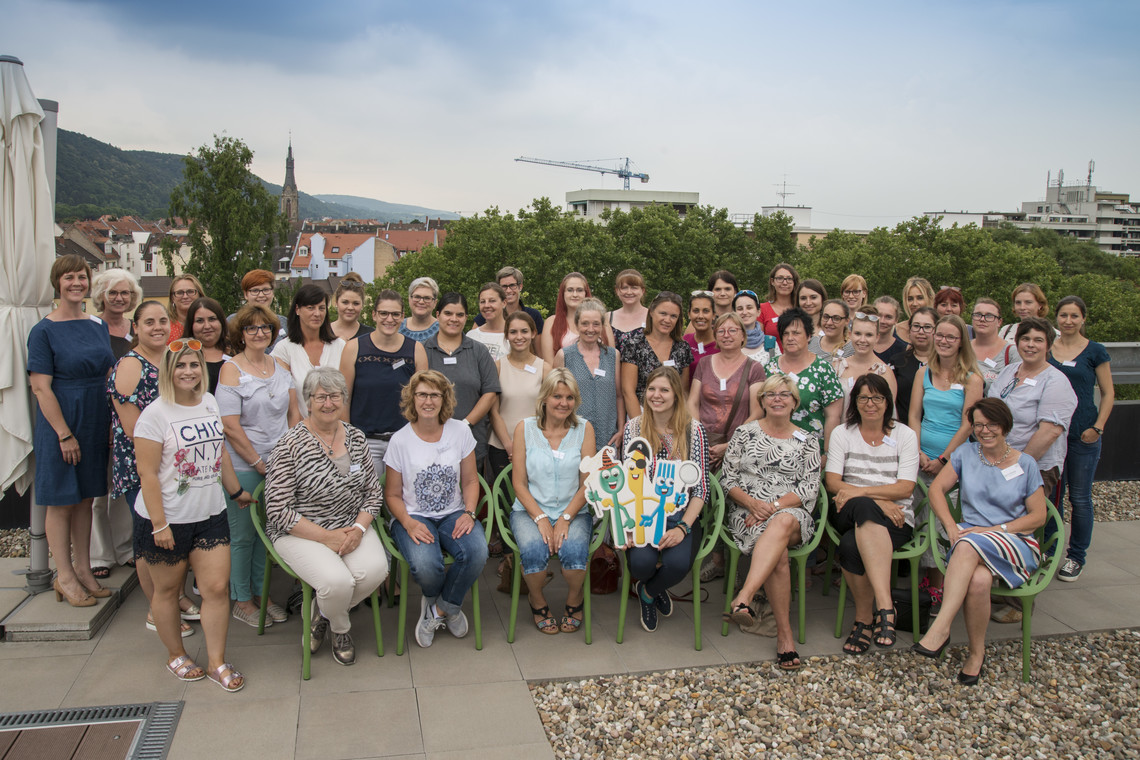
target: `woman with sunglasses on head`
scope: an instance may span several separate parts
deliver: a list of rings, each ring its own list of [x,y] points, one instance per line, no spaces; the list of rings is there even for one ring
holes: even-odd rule
[[[479,313],[483,318],[483,322],[466,333],[469,338],[485,347],[496,362],[510,352],[510,346],[506,334],[505,322],[506,316],[506,291],[496,283],[488,282],[483,285],[478,294],[478,305]]]
[[[225,498],[226,494],[244,508],[253,501],[233,470],[226,447],[224,430],[216,400],[206,389],[206,370],[200,342],[193,338],[171,341],[159,367],[159,397],[143,410],[135,425],[135,455],[142,489],[135,505],[135,551],[147,563],[154,586],[151,609],[159,635],[168,651],[167,669],[181,681],[195,681],[207,677],[228,692],[239,691],[245,684],[242,674],[225,660],[225,648],[229,615],[230,540]],[[180,591],[189,565],[202,595],[201,618],[209,663],[205,669],[194,663],[185,650],[178,628]]]
[[[243,490],[252,494],[264,480],[268,461],[275,446],[288,429],[302,419],[291,374],[265,353],[274,338],[277,323],[275,314],[265,306],[246,303],[231,321],[230,340],[236,356],[222,367],[216,395],[230,459]],[[260,591],[265,565],[265,549],[243,504],[227,497],[226,508],[231,540],[230,597],[234,602],[232,613],[234,619],[254,627],[259,625]],[[269,600],[266,626],[287,621],[286,610]]]
[[[207,390],[212,394],[216,392],[220,370],[223,364],[230,359],[225,316],[220,304],[212,298],[201,298],[194,301],[188,310],[183,334],[194,338],[201,342],[203,354],[206,360],[209,381]]]
[[[779,354],[779,344],[778,339],[766,334],[760,320],[760,304],[758,296],[752,290],[743,290],[738,292],[733,301],[734,311],[741,321],[744,331],[744,346],[742,350],[744,354],[763,364],[770,360],[772,356]]]
[[[436,334],[440,327],[434,313],[440,294],[439,288],[435,280],[429,277],[421,277],[412,281],[409,287],[409,302],[410,316],[400,324],[400,333],[418,342],[422,343]]]
[[[183,274],[173,279],[169,289],[168,313],[170,317],[171,331],[170,340],[175,340],[183,336],[185,328],[187,313],[193,302],[206,295],[200,281],[192,274]]]
[[[625,337],[635,330],[644,328],[649,310],[643,303],[646,288],[644,278],[636,269],[627,269],[620,272],[615,281],[615,293],[622,307],[607,314],[607,322],[613,333],[615,348],[622,350]]]
[[[975,303],[971,316],[974,336],[971,343],[977,362],[978,370],[983,379],[984,389],[988,390],[989,386],[1004,367],[1020,361],[1013,342],[1000,338],[1001,317],[999,304],[991,298],[981,296]]]
[[[428,369],[427,353],[423,345],[400,333],[400,326],[404,316],[403,303],[397,291],[385,289],[378,294],[372,316],[376,326],[375,330],[358,337],[347,344],[341,356],[339,369],[345,380],[350,401],[343,405],[344,420],[364,433],[377,472],[383,472],[383,457],[391,438],[406,422],[399,407],[399,394],[415,372]]]
[[[110,417],[105,391],[106,375],[115,362],[107,327],[99,318],[85,314],[82,308],[90,286],[91,268],[81,256],[70,254],[55,258],[50,271],[51,284],[59,293],[59,305],[32,328],[27,340],[29,381],[37,403],[33,443],[36,456],[35,480],[36,502],[46,507],[46,531],[49,548],[56,561],[57,574],[53,584],[58,602],[66,598],[72,606],[94,606],[97,598],[109,597],[111,592],[100,585],[92,573],[90,551],[93,498],[107,494],[107,472]]]
[[[828,299],[826,288],[820,281],[813,279],[805,279],[798,287],[796,293],[796,302],[799,308],[809,315],[813,322],[813,335],[823,335],[820,331],[820,317],[823,305]]]
[[[769,278],[769,286],[767,296],[768,300],[760,305],[759,321],[766,335],[777,337],[777,319],[783,312],[797,306],[792,296],[799,284],[799,277],[794,267],[786,263],[779,263],[771,270]]]
[[[891,366],[895,373],[897,386],[896,405],[896,413],[901,422],[908,425],[911,394],[916,374],[928,364],[934,352],[933,336],[938,315],[932,307],[919,307],[910,318],[910,344],[906,350],[896,355],[891,362]]]
[[[897,337],[895,333],[895,328],[899,315],[899,302],[892,297],[884,295],[875,299],[874,304],[879,317],[878,332],[874,349],[877,356],[885,362],[889,364],[895,356],[906,350],[908,344]]]
[[[855,604],[855,622],[842,650],[856,656],[869,650],[873,638],[877,647],[891,647],[895,643],[897,617],[891,592],[892,553],[911,539],[916,523],[912,505],[919,459],[918,443],[914,431],[895,421],[889,386],[881,376],[870,374],[857,378],[851,394],[854,402],[847,411],[844,425],[836,427],[831,436],[825,476],[826,489],[833,495],[834,510],[828,518],[840,536],[838,558]]]
[[[897,387],[894,371],[874,353],[874,347],[878,332],[877,324],[879,317],[878,311],[874,305],[864,305],[854,312],[854,318],[852,322],[851,341],[853,352],[850,356],[838,359],[834,364],[844,392],[844,415],[850,406],[851,400],[850,394],[856,379],[864,374],[875,374],[883,377],[889,385],[892,399],[897,396]]]
[[[682,337],[690,346],[693,356],[693,362],[690,366],[690,375],[695,372],[700,360],[718,352],[714,327],[714,322],[716,318],[714,297],[711,291],[693,291],[691,295],[688,315],[689,325]]]
[[[349,272],[341,280],[333,296],[333,302],[337,311],[337,320],[330,325],[335,335],[347,343],[363,335],[371,332],[373,328],[359,322],[359,318],[363,309],[365,292],[363,280],[357,272]]]
[[[851,318],[851,312],[845,301],[832,299],[825,302],[821,310],[820,323],[822,335],[814,335],[809,342],[808,350],[825,361],[833,362],[851,355],[854,350],[848,338]]]
[[[1082,572],[1093,529],[1092,481],[1100,455],[1103,431],[1114,405],[1114,392],[1109,355],[1103,344],[1089,340],[1085,333],[1087,310],[1085,302],[1077,296],[1066,296],[1057,303],[1056,317],[1061,337],[1055,339],[1048,362],[1067,377],[1078,399],[1078,404],[1069,427],[1058,505],[1064,505],[1064,489],[1067,484],[1072,505],[1070,540],[1066,559],[1059,572],[1059,579],[1069,582],[1077,580]],[[1100,392],[1099,408],[1095,400],[1094,389]]]
[[[623,396],[627,412],[631,417],[641,410],[649,374],[659,367],[670,367],[676,370],[681,378],[683,388],[687,389],[690,377],[689,367],[692,362],[692,352],[687,342],[682,339],[683,329],[681,321],[682,303],[680,296],[670,291],[661,291],[651,303],[645,328],[633,331],[626,339],[622,353],[623,361],[621,373]]]
[[[553,366],[568,368],[577,381],[582,401],[578,412],[593,424],[598,446],[613,446],[619,443],[626,416],[620,383],[621,353],[604,342],[606,306],[598,299],[590,298],[582,302],[575,311],[574,322],[579,335],[578,341],[557,353]]]
[[[866,281],[861,275],[855,274],[850,274],[843,281],[840,288],[840,293],[843,301],[847,305],[851,312],[855,312],[860,307],[867,303],[868,295],[868,286]]]
[[[906,282],[902,291],[902,305],[908,321],[901,322],[896,325],[896,335],[905,342],[912,343],[910,336],[910,319],[920,308],[929,307],[933,310],[935,293],[929,281],[922,277],[912,276]],[[937,319],[937,312],[935,311],[935,319]]]
[[[319,286],[311,283],[300,287],[293,299],[288,320],[287,339],[278,342],[270,354],[293,376],[296,392],[300,393],[308,372],[317,367],[338,368],[346,342],[333,333],[327,312],[327,296]],[[308,414],[308,409],[300,404],[302,417]]]

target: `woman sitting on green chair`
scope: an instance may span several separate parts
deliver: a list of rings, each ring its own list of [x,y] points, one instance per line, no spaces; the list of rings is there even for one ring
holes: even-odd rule
[[[975,403],[967,412],[977,443],[966,443],[951,454],[949,467],[943,468],[930,486],[929,499],[933,512],[945,528],[951,547],[945,579],[942,610],[921,641],[911,647],[916,653],[937,659],[950,640],[950,627],[959,610],[963,610],[970,646],[957,679],[966,686],[978,683],[984,663],[985,632],[990,618],[990,593],[995,577],[1011,589],[1024,584],[1042,561],[1041,549],[1033,533],[1046,522],[1047,506],[1042,480],[1035,459],[1011,447],[1005,440],[1013,425],[1013,416],[1003,400],[988,397]],[[960,482],[961,522],[954,521],[945,494]]]
[[[283,559],[315,591],[319,614],[312,615],[310,649],[314,654],[332,629],[334,659],[343,666],[355,663],[355,649],[350,633],[349,610],[372,594],[388,575],[388,564],[379,536],[371,526],[382,505],[382,491],[365,434],[342,420],[343,409],[349,402],[345,377],[338,371],[324,366],[308,372],[302,388],[309,416],[280,438],[267,466],[265,494],[268,536]]]
[[[790,420],[799,403],[799,393],[796,381],[786,375],[773,375],[763,382],[758,392],[764,416],[740,426],[732,436],[725,453],[721,483],[730,504],[727,520],[728,529],[740,551],[753,557],[746,579],[732,603],[731,620],[746,629],[755,623],[749,603],[763,585],[776,621],[778,662],[781,669],[792,670],[801,667],[790,622],[791,577],[787,551],[811,541],[817,527],[811,512],[818,495],[821,461],[820,449],[816,436],[805,433]]]
[[[510,518],[511,530],[518,546],[529,602],[536,626],[543,634],[572,633],[581,628],[584,599],[583,587],[586,573],[593,523],[591,512],[586,506],[583,484],[586,476],[579,472],[579,462],[595,454],[594,430],[590,422],[577,416],[580,399],[578,384],[568,369],[559,368],[551,371],[542,382],[536,406],[537,414],[519,422],[513,432],[512,482],[516,495]],[[546,567],[553,553],[558,555],[568,587],[564,616],[559,620],[552,616],[543,592],[546,581]]]

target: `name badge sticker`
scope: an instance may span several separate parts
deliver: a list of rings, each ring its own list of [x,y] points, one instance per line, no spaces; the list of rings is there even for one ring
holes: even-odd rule
[[[697,347],[698,353],[703,354],[705,353],[705,344],[702,342],[698,342]]]
[[[952,383],[950,386],[950,390],[964,390],[964,386],[960,383]]]
[[[392,369],[395,370],[399,369],[405,365],[407,360],[401,359],[392,364]]]
[[[564,460],[565,456],[564,452],[557,450],[552,450],[553,457],[557,460]]]
[[[349,468],[349,473],[355,473],[361,470],[361,465],[357,463],[352,463]]]
[[[524,365],[524,370],[529,373],[536,374],[538,370],[536,366],[532,365]]]
[[[997,364],[992,358],[987,358],[982,361],[986,366],[992,368],[996,368]]]
[[[1023,470],[1019,463],[1016,463],[1008,467],[1001,470],[1002,474],[1007,481],[1012,480],[1024,474]]]
[[[896,447],[898,442],[890,436],[883,436],[883,443],[891,447]]]
[[[798,429],[793,431],[793,438],[802,442],[806,442],[808,439],[808,435],[803,431]]]
[[[446,365],[457,365],[457,357],[444,357],[443,362]]]
[[[1026,378],[1023,383],[1028,386],[1037,386],[1037,378]]]
[[[772,317],[770,321],[774,324],[778,321],[778,317]]]
[[[606,370],[599,368],[593,371],[593,374],[598,377],[606,377]]]
[[[719,388],[721,392],[727,391],[727,379],[719,379]]]
[[[793,372],[789,372],[788,374],[787,372],[787,377],[788,377],[794,381],[798,382],[799,378],[797,374]]]
[[[1069,360],[1071,361],[1066,361],[1062,362],[1062,366],[1069,367],[1076,367],[1076,362],[1073,360]]]
[[[666,359],[662,364],[666,367],[675,367],[676,365],[675,361],[671,359]]]
[[[847,377],[848,389],[852,389],[855,381],[855,377],[849,377],[848,379]]]

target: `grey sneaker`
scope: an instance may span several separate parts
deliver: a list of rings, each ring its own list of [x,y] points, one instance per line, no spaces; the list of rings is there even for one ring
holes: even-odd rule
[[[1057,576],[1061,581],[1070,582],[1076,581],[1080,576],[1083,570],[1082,564],[1068,557],[1063,564]]]
[[[316,613],[313,618],[310,629],[310,652],[315,653],[319,650],[326,638],[329,630],[329,620],[318,613]]]
[[[469,628],[468,621],[463,611],[460,609],[453,614],[446,616],[446,626],[449,632],[457,638],[462,638],[467,635]]]
[[[352,665],[355,661],[355,649],[353,641],[350,634],[346,633],[333,633],[333,641],[332,650],[335,661],[343,665]]]
[[[435,631],[446,624],[445,618],[434,616],[426,598],[421,598],[421,611],[414,633],[417,644],[423,648],[430,647],[434,640]]]
[[[700,572],[700,582],[705,583],[725,576],[725,568],[724,564],[718,564],[710,557],[703,562]]]

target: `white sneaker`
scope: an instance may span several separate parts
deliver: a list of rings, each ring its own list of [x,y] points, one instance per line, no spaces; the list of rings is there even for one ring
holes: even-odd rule
[[[466,636],[469,630],[468,621],[463,611],[459,609],[454,614],[446,616],[446,626],[449,632],[457,638],[462,638]]]
[[[418,645],[423,648],[430,647],[434,640],[435,631],[446,624],[445,618],[434,615],[426,598],[421,598],[421,612],[415,628],[415,638]]]

